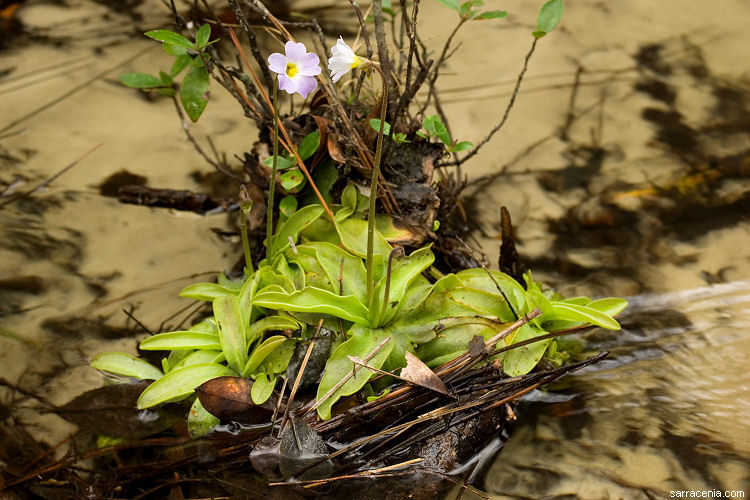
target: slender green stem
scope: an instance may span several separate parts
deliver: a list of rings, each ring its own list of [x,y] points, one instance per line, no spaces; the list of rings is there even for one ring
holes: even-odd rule
[[[267,214],[267,227],[266,250],[266,257],[270,260],[272,257],[269,252],[272,247],[273,229],[273,218],[274,196],[277,171],[278,141],[279,124],[278,103],[277,99],[278,89],[278,79],[274,79],[273,96],[273,109],[274,113],[273,146],[272,171],[269,187]]]
[[[373,256],[375,221],[375,214],[377,197],[378,181],[380,173],[380,166],[382,155],[382,148],[388,96],[388,85],[386,77],[382,70],[377,64],[371,63],[371,65],[381,76],[383,92],[382,91],[380,122],[377,138],[375,156],[371,176],[371,190],[369,202],[368,221],[368,233],[366,263],[366,273],[368,300],[372,304],[374,287],[373,276]]]

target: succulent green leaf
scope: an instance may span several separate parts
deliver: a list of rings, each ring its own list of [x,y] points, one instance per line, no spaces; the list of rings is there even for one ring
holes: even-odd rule
[[[620,298],[613,297],[609,298],[604,298],[593,301],[583,305],[589,308],[597,310],[612,317],[618,314],[627,307],[628,304],[627,300]]]
[[[342,193],[341,202],[342,207],[347,208],[351,208],[352,212],[356,211],[358,195],[357,194],[357,188],[352,184],[347,184]]]
[[[247,360],[247,349],[245,341],[246,336],[238,299],[234,296],[223,296],[216,298],[213,302],[213,310],[218,326],[220,343],[224,354],[230,367],[237,372],[241,372]]]
[[[95,356],[91,362],[91,366],[95,369],[135,378],[147,380],[157,380],[163,376],[163,372],[144,360],[126,353],[118,352],[106,352]]]
[[[276,335],[268,338],[255,348],[243,368],[242,375],[246,377],[256,372],[257,369],[260,365],[272,351],[283,344],[288,338],[282,335]]]
[[[186,287],[179,292],[179,297],[194,299],[194,300],[211,301],[219,297],[226,296],[237,296],[237,290],[224,287],[214,283],[196,283]]]
[[[290,317],[286,316],[275,315],[273,316],[268,316],[252,324],[248,329],[248,338],[247,343],[248,345],[258,339],[267,331],[275,331],[298,330],[301,326],[297,321]]]
[[[277,167],[276,165],[277,170],[285,170],[290,168],[296,166],[296,161],[281,155],[276,156]],[[264,165],[270,168],[274,167],[273,166],[273,156],[270,156],[263,161]]]
[[[306,181],[306,178],[303,173],[298,169],[296,168],[283,173],[280,177],[280,181],[281,185],[287,192],[292,193],[300,192],[299,191],[304,185]]]
[[[205,350],[201,349],[190,353],[177,363],[172,366],[170,370],[175,370],[187,366],[210,363],[219,363],[221,351],[215,350]],[[176,353],[181,351],[172,351]]]
[[[319,147],[320,143],[320,133],[317,129],[304,137],[301,142],[298,149],[298,153],[300,157],[303,161],[313,156],[317,151]]]
[[[294,352],[296,341],[293,339],[288,339],[283,343],[274,349],[264,360],[261,364],[262,371],[268,374],[276,374],[285,372]]]
[[[596,309],[585,306],[567,303],[557,302],[552,302],[554,312],[557,319],[573,321],[581,321],[602,327],[607,329],[620,330],[620,325],[616,320],[607,314]]]
[[[328,314],[353,322],[368,325],[367,316],[367,310],[355,296],[341,296],[328,291],[309,286],[301,290],[296,291],[290,294],[275,292],[259,292],[252,304],[276,310],[306,312]]]
[[[343,246],[351,252],[363,258],[367,255],[367,221],[353,218],[349,218],[338,223],[336,228]],[[385,258],[390,254],[392,247],[377,229],[374,236],[374,255],[379,255]]]
[[[203,48],[207,45],[211,32],[211,28],[209,24],[204,24],[197,30],[195,39],[196,39],[195,45],[199,48]]]
[[[145,33],[146,36],[152,39],[187,48],[191,49],[195,49],[195,44],[180,34],[167,30],[152,30]]]
[[[340,284],[341,295],[353,295],[363,304],[367,301],[366,271],[362,259],[333,244],[324,242],[311,242],[298,246],[298,252],[309,253],[315,256],[332,284]],[[336,288],[333,292],[339,292],[338,286]]]
[[[196,398],[190,409],[187,420],[188,433],[192,439],[197,439],[213,431],[220,424],[220,420],[216,417],[208,412],[202,405],[198,397]]]
[[[308,205],[299,210],[278,228],[277,233],[274,237],[270,255],[272,258],[290,247],[289,237],[296,242],[300,232],[320,217],[324,212],[322,205]]]
[[[134,88],[145,89],[155,88],[164,86],[164,83],[158,78],[152,75],[144,73],[139,73],[127,73],[120,75],[119,80],[120,78],[121,83],[128,87]]]
[[[582,305],[585,306],[591,302],[591,298],[584,296],[578,296],[576,297],[568,298],[562,301],[562,302],[570,304],[578,305]]]
[[[186,113],[193,122],[196,122],[206,108],[210,94],[210,84],[208,71],[203,64],[193,64],[182,82],[180,93],[181,102]]]
[[[394,260],[392,267],[391,278],[388,301],[383,317],[378,316],[375,325],[380,326],[385,325],[393,319],[406,292],[410,284],[426,269],[434,262],[434,256],[429,246],[414,251],[409,257]],[[377,312],[379,316],[380,314],[386,286],[386,276],[380,280],[375,290],[375,294],[379,299],[379,308]]]
[[[279,203],[279,208],[280,216],[285,220],[292,216],[297,209],[298,204],[297,200],[294,196],[288,195],[281,199]]]
[[[493,337],[497,332],[497,327],[490,324],[479,322],[468,316],[436,333],[433,339],[416,347],[416,355],[430,368],[434,368],[443,364],[468,351],[471,340],[476,336],[480,336],[486,341]]]
[[[278,378],[277,375],[271,378],[265,373],[259,373],[256,377],[251,389],[251,399],[256,405],[260,405],[266,402],[272,394]]]
[[[174,332],[162,333],[154,335],[143,340],[140,345],[140,349],[145,350],[171,350],[202,349],[215,350],[222,349],[218,335],[214,334],[189,331],[176,331]]]
[[[252,300],[257,290],[260,274],[260,268],[256,273],[246,279],[238,297],[243,324],[245,327],[247,333],[248,326],[254,321],[258,313],[257,308],[252,306]],[[249,344],[248,340],[245,344]]]
[[[231,376],[236,374],[232,369],[226,366],[213,363],[208,363],[188,366],[171,371],[147,387],[140,396],[137,402],[138,409],[145,409],[166,402],[184,397],[193,393],[195,388],[207,381],[220,376]]]
[[[338,346],[328,359],[322,379],[318,387],[317,397],[318,401],[331,390],[345,377],[351,373],[355,366],[347,356],[355,356],[364,360],[387,338],[369,329],[355,325],[350,330],[351,338]],[[321,419],[326,420],[330,418],[332,406],[341,397],[353,394],[361,389],[375,373],[367,368],[360,367],[357,372],[319,406],[317,410]],[[388,357],[394,345],[392,339],[383,346],[366,364],[379,369]]]
[[[538,363],[541,359],[548,345],[552,339],[547,339],[542,341],[536,342],[507,351],[504,355],[502,362],[504,372],[508,375],[512,377],[523,375],[529,373]],[[547,333],[546,331],[537,328],[530,324],[526,324],[517,330],[512,339],[512,343],[517,343],[522,341],[529,340]]]

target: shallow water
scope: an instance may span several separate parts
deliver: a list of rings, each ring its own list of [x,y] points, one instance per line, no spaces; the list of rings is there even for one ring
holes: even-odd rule
[[[540,42],[509,123],[464,170],[477,200],[465,207],[478,229],[477,237],[490,262],[497,261],[499,205],[509,206],[522,256],[538,278],[569,294],[629,296],[621,333],[595,332],[584,337],[586,353],[610,350],[608,359],[523,400],[513,437],[486,474],[482,488],[494,497],[667,498],[671,490],[750,490],[750,380],[748,376],[750,305],[750,77],[745,66],[750,11],[742,0],[728,0],[704,12],[688,1],[659,3],[637,0],[615,6],[589,0],[569,5],[561,29]],[[133,350],[145,333],[121,311],[126,308],[151,330],[186,305],[175,293],[197,275],[231,267],[240,256],[228,216],[196,215],[124,205],[100,195],[98,185],[120,169],[148,178],[148,186],[210,190],[210,169],[185,140],[170,102],[144,100],[114,81],[123,71],[152,71],[168,62],[156,45],[134,34],[169,21],[158,1],[138,8],[145,20],[83,0],[65,7],[31,3],[19,10],[20,19],[38,33],[0,51],[0,130],[0,167],[0,189],[28,190],[102,142],[101,147],[39,194],[0,209],[0,362],[4,378],[60,404],[101,383],[101,376],[87,366],[88,359],[103,350]],[[511,13],[509,21],[474,24],[456,37],[463,44],[441,75],[441,94],[456,138],[478,142],[498,120],[528,47],[536,5],[516,1],[500,6]],[[256,134],[230,97],[216,89],[205,117],[193,130],[204,145],[208,134],[229,159],[249,149]],[[36,436],[54,445],[75,428],[53,415],[39,413],[33,402],[21,401],[18,417]],[[420,28],[426,44],[437,47],[454,17],[436,3],[424,3]],[[86,83],[69,97],[24,120],[31,111]],[[167,321],[174,327],[188,313]],[[573,86],[580,65],[579,86]]]

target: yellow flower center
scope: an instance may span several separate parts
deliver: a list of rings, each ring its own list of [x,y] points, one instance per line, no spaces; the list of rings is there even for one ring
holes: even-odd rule
[[[354,69],[358,67],[364,60],[364,59],[356,55],[354,55],[353,61],[350,69]]]
[[[292,78],[298,73],[298,69],[296,64],[292,63],[287,63],[286,68],[286,75],[291,78]]]

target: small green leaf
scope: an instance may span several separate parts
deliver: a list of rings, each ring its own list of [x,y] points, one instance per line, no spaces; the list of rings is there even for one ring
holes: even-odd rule
[[[381,120],[376,118],[373,118],[369,120],[369,122],[370,126],[377,132],[379,132]],[[387,121],[384,124],[383,134],[386,136],[390,135],[390,125]]]
[[[167,30],[152,30],[145,33],[146,36],[153,39],[182,47],[194,49],[195,48],[195,44],[180,34]]]
[[[248,345],[258,339],[267,331],[275,331],[298,330],[300,326],[299,322],[288,316],[283,316],[276,315],[272,316],[268,316],[252,324],[247,330],[247,343]]]
[[[176,58],[170,71],[170,76],[175,77],[191,64],[192,60],[191,56],[186,54],[176,56]]]
[[[550,0],[544,4],[540,10],[537,21],[537,30],[531,34],[536,38],[541,38],[554,29],[560,21],[562,17],[564,9],[563,0]]]
[[[290,193],[294,193],[298,192],[305,183],[306,179],[303,173],[298,169],[294,169],[288,171],[281,175],[280,180],[281,185],[286,191]]]
[[[502,363],[503,371],[508,375],[513,377],[527,374],[538,364],[552,339],[545,340],[536,342],[507,351],[504,355]],[[529,340],[545,334],[546,332],[529,324],[525,324],[513,334],[513,343]]]
[[[414,133],[419,137],[423,138],[424,139],[428,139],[428,135],[423,132],[421,130]]]
[[[253,301],[254,305],[276,310],[330,314],[345,320],[368,325],[368,311],[353,295],[341,296],[329,291],[309,286],[301,290],[296,291],[290,294],[279,292],[259,292]]]
[[[162,333],[154,335],[143,340],[140,345],[140,349],[145,350],[170,350],[203,349],[216,350],[221,349],[219,336],[214,334],[189,331],[176,331],[174,332]]]
[[[430,115],[424,119],[424,127],[431,137],[436,137],[447,146],[450,146],[451,142],[447,129],[438,115]]]
[[[145,409],[166,402],[184,397],[193,393],[195,388],[207,381],[222,376],[232,376],[237,374],[228,367],[213,363],[188,366],[172,371],[153,383],[142,392],[137,402],[138,409]]]
[[[345,208],[350,208],[354,212],[357,206],[357,187],[353,184],[347,184],[343,191],[341,198],[341,205]]]
[[[220,424],[220,420],[216,417],[208,412],[202,405],[199,398],[196,398],[190,409],[187,420],[188,433],[192,439],[197,439],[213,431]]]
[[[586,304],[581,304],[589,308],[597,310],[610,316],[615,316],[627,307],[628,303],[627,300],[620,298],[613,297],[611,298],[604,298],[593,301]]]
[[[266,402],[272,394],[278,378],[275,376],[271,378],[265,373],[261,373],[257,375],[251,389],[251,399],[256,405],[260,405]]]
[[[473,143],[469,141],[461,141],[456,144],[452,149],[453,152],[459,152],[469,150],[473,148]]]
[[[479,20],[498,19],[507,17],[507,11],[486,11],[488,12],[483,12],[473,17],[473,20]]]
[[[260,365],[271,353],[275,349],[287,340],[287,337],[280,335],[276,335],[268,338],[255,348],[246,363],[242,372],[242,376],[246,377],[255,372]]]
[[[171,370],[175,370],[187,366],[210,363],[219,363],[220,356],[223,352],[215,350],[205,350],[201,349],[190,353],[177,363],[172,366]],[[180,351],[172,351],[175,352],[182,352]]]
[[[147,380],[157,380],[163,376],[163,372],[144,360],[126,353],[116,352],[106,352],[98,355],[91,360],[91,366],[96,369],[130,377]]]
[[[406,139],[406,134],[402,133],[396,133],[394,136],[394,140],[397,144],[404,143],[409,143],[412,142]]]
[[[616,330],[620,329],[619,323],[610,316],[596,309],[585,306],[567,303],[557,302],[552,302],[553,309],[556,317],[555,319],[559,319],[573,321],[581,321],[609,329]]]
[[[205,47],[208,42],[211,32],[211,28],[209,24],[204,24],[197,30],[195,38],[196,40],[195,44],[199,48]]]
[[[170,55],[177,56],[188,55],[188,48],[180,45],[177,45],[166,42],[161,45],[164,52]]]
[[[281,199],[279,203],[279,211],[281,216],[283,220],[286,220],[294,214],[297,209],[298,204],[297,200],[294,196],[288,195]]]
[[[237,295],[238,291],[224,287],[214,283],[196,283],[186,287],[179,292],[180,297],[211,302],[218,297],[232,295]]]
[[[160,80],[165,87],[169,87],[173,84],[173,80],[172,76],[162,71],[159,72],[160,78]]]
[[[127,73],[120,75],[119,79],[125,86],[133,88],[140,88],[144,89],[160,87],[164,86],[163,82],[158,78],[152,75],[143,73]]]
[[[304,137],[300,144],[298,148],[298,153],[300,157],[303,161],[308,159],[316,153],[319,147],[320,141],[320,133],[317,129]]]
[[[183,80],[180,92],[181,101],[187,115],[194,122],[198,120],[207,105],[210,94],[210,84],[208,71],[203,64],[196,65],[194,64]]]
[[[439,0],[437,1],[455,11],[460,13],[461,7],[458,0]]]
[[[277,158],[277,170],[284,170],[296,166],[296,161],[295,161],[284,156],[278,155]],[[264,160],[263,164],[271,169],[273,166],[273,156],[270,156]]]
[[[213,309],[219,330],[219,337],[223,353],[225,354],[229,366],[239,373],[245,365],[247,359],[246,336],[239,304],[238,299],[233,296],[223,296],[216,298],[213,302]]]
[[[285,372],[287,368],[295,349],[296,341],[293,339],[287,339],[283,344],[279,346],[270,353],[261,364],[262,371],[268,374],[276,374]]]

